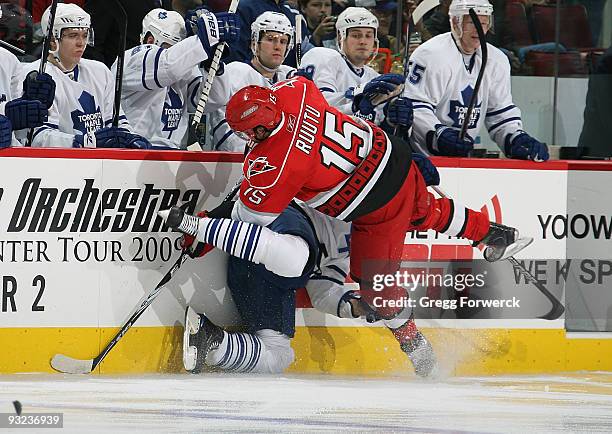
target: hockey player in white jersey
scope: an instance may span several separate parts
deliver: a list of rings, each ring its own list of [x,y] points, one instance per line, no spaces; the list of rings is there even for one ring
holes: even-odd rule
[[[482,57],[477,31],[469,15],[469,9],[473,8],[478,16],[485,33],[492,27],[493,6],[486,0],[452,0],[449,11],[451,31],[437,36],[420,45],[412,55],[410,72],[403,95],[413,100],[414,122],[411,136],[413,145],[426,154],[449,156],[467,156],[473,148],[474,140],[484,125],[488,133],[508,157],[543,161],[549,158],[547,146],[523,131],[520,110],[512,101],[510,78],[510,65],[506,56],[494,46],[487,44],[488,57],[483,78],[474,108],[468,123],[467,133],[461,141],[459,135],[481,65]]]
[[[380,74],[368,65],[378,47],[377,31],[378,27],[378,20],[369,10],[359,7],[348,7],[338,17],[336,23],[338,51],[322,47],[314,47],[303,56],[302,65],[305,69],[313,68],[313,80],[330,104],[346,114],[353,114],[385,127],[385,113],[389,118],[389,126],[394,126],[398,123],[402,125],[411,124],[412,111],[409,100],[396,99],[388,106],[380,103],[399,93],[405,77],[398,74]]]
[[[216,45],[220,42],[231,42],[238,39],[239,31],[239,24],[235,14],[224,13],[214,14],[202,8],[200,17],[186,23],[180,13],[159,8],[151,11],[144,17],[142,24],[141,45],[126,51],[122,96],[122,106],[134,131],[147,138],[155,147],[183,148],[187,145],[188,113],[194,111],[200,94],[199,89],[203,74],[197,66],[202,62],[213,57]]]
[[[131,132],[125,115],[121,114],[118,128],[112,127],[114,92],[114,78],[108,68],[101,62],[82,58],[86,45],[94,43],[90,16],[77,5],[58,3],[52,31],[53,40],[46,71],[52,76],[57,88],[53,103],[49,109],[49,119],[34,132],[32,146],[47,147],[106,147],[129,148],[147,148],[151,145],[146,139]],[[46,9],[41,20],[41,25],[45,33],[49,23],[50,8]],[[40,60],[27,65],[26,72],[38,70]]]
[[[213,141],[212,146],[214,150],[225,151],[244,152],[246,141],[233,133],[225,118],[225,108],[232,95],[242,88],[248,85],[257,85],[268,87],[279,81],[286,79],[296,69],[282,64],[294,45],[294,30],[288,18],[282,13],[268,11],[263,13],[251,24],[251,49],[253,53],[253,57],[250,63],[234,61],[226,65],[223,74],[214,79],[205,112],[210,113],[209,117]]]
[[[0,49],[0,148],[20,145],[13,133],[15,131],[24,130],[23,136],[25,137],[25,129],[39,127],[48,119],[48,108],[54,99],[55,85],[52,78],[47,74],[41,74],[35,73],[27,78],[24,85],[22,85],[23,76],[21,64],[15,55],[3,48]],[[28,92],[23,93],[23,88]]]

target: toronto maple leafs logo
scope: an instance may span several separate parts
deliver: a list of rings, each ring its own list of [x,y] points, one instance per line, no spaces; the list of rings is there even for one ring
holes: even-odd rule
[[[158,15],[158,17],[161,21],[162,20],[167,18],[167,12],[163,11],[160,11]]]
[[[248,168],[246,178],[250,180],[254,176],[268,172],[276,169],[277,167],[270,164],[267,159],[267,156],[260,156],[253,160],[251,159],[248,160]]]
[[[449,116],[453,121],[453,127],[460,128],[462,127],[465,117],[467,113],[467,109],[473,93],[473,88],[468,85],[461,93],[462,101],[455,100],[451,100],[450,105]],[[480,117],[481,103],[477,100],[473,110],[470,116],[470,120],[468,125],[468,129],[475,128]]]
[[[182,116],[183,108],[183,103],[178,93],[169,87],[163,108],[161,117],[161,121],[163,125],[162,131],[175,131],[178,127]]]
[[[73,129],[79,131],[84,135],[95,132],[103,127],[103,120],[100,107],[96,105],[94,97],[84,90],[78,100],[82,110],[75,110],[71,112],[71,116],[73,123]]]

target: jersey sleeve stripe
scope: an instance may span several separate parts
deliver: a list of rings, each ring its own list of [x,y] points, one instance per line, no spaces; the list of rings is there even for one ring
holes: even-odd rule
[[[32,137],[33,140],[39,133],[40,133],[46,130],[58,129],[56,128],[52,128],[44,126],[36,130]]]
[[[499,127],[507,123],[514,121],[521,121],[521,118],[519,117],[512,117],[501,121],[496,124],[495,124],[488,129],[488,130],[491,135],[493,131]]]
[[[430,106],[424,105],[413,105],[413,110],[422,109],[430,110],[431,111],[435,113],[434,109]]]
[[[233,134],[233,131],[230,129],[215,145],[215,150],[218,150],[221,145]]]
[[[142,72],[141,80],[144,88],[148,90],[153,90],[147,86],[145,76],[146,78],[146,64],[147,58],[151,50],[147,50],[144,55],[143,57]]]
[[[331,88],[326,87],[322,87],[318,89],[322,92],[332,92],[332,93],[336,91]]]
[[[429,106],[435,109],[436,106],[430,103],[430,102],[414,99],[410,99],[413,104],[421,104]]]
[[[486,117],[493,116],[495,116],[503,113],[516,107],[515,105],[510,105],[508,106],[503,108],[496,111],[494,111],[486,113]]]
[[[193,106],[197,106],[197,102],[196,99],[199,88],[199,86],[195,86],[192,91],[190,98],[190,100]],[[189,83],[188,88],[196,81],[201,79],[201,77],[197,77]]]
[[[222,119],[217,125],[213,127],[211,134],[214,135],[216,132],[218,128],[227,123],[226,119]]]
[[[333,265],[329,265],[326,267],[335,271],[343,277],[345,278],[347,277],[347,273],[343,270],[337,266]]]
[[[159,49],[156,54],[154,62],[154,80],[156,84],[159,88],[165,87],[161,85],[158,79],[158,74],[159,62],[161,54],[162,54],[163,48],[159,48]]]
[[[339,285],[344,285],[344,282],[334,278],[328,276],[318,275],[314,275],[310,277],[310,280],[323,280],[330,281]]]

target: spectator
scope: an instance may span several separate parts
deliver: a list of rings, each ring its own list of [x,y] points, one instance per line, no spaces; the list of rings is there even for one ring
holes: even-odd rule
[[[396,43],[396,37],[390,35],[391,25],[394,16],[397,9],[397,3],[393,1],[383,1],[377,3],[376,7],[370,8],[369,9],[376,17],[379,23],[378,32],[379,48],[387,48],[395,51]]]
[[[424,19],[424,25],[431,37],[441,34],[445,33],[450,32],[449,9],[450,3],[451,5],[451,0],[442,0],[440,5],[429,17]],[[430,38],[424,38],[425,40]]]
[[[119,53],[119,42],[120,29],[112,12],[111,14],[112,6],[110,0],[87,0],[84,8],[91,16],[95,39],[95,45],[87,48],[84,57],[100,61],[111,67]],[[128,17],[126,40],[126,50],[140,45],[140,36],[142,29],[142,21],[145,15],[154,8],[160,7],[162,2],[158,0],[119,0],[123,6]]]
[[[612,45],[598,61],[595,69],[590,77],[586,99],[586,104],[584,114],[584,122],[578,145],[579,151],[579,155],[586,155],[596,157],[612,157],[612,145],[610,138],[612,131],[610,121],[612,118]]]
[[[305,19],[310,38],[309,40],[312,45],[319,47],[323,46],[329,48],[336,48],[335,33],[335,25],[336,17],[331,16],[331,0],[299,0],[300,10]]]
[[[230,45],[230,53],[227,62],[236,61],[248,62],[252,59],[251,42],[251,26],[258,16],[267,11],[283,13],[289,20],[291,25],[295,27],[295,17],[300,12],[290,7],[286,0],[241,0],[238,6],[237,11],[240,21],[241,28],[239,41]],[[294,67],[296,66],[295,53],[295,47],[289,53],[284,64]]]
[[[33,31],[32,18],[30,12],[16,4],[10,3],[2,3],[0,6],[0,38],[4,41],[9,43],[25,51],[30,55],[33,51]],[[32,61],[36,58],[31,56],[25,58],[22,56],[19,60],[26,61]]]
[[[172,10],[178,12],[181,16],[185,17],[187,12],[187,11],[194,10],[203,5],[203,0],[172,0],[171,5]],[[207,7],[214,12],[216,12],[216,8],[212,6],[218,6],[209,3],[215,3],[207,1]]]

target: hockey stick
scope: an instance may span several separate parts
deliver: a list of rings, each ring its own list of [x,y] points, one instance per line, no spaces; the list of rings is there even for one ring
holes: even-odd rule
[[[119,121],[121,103],[122,83],[124,67],[124,62],[128,19],[126,11],[119,0],[115,0],[115,2],[117,9],[110,8],[115,18],[120,30],[119,37],[119,48],[115,78],[115,87],[113,111],[112,124],[113,127],[118,127]]]
[[[53,36],[53,30],[58,0],[53,0],[50,9],[48,27],[46,36],[44,40],[42,53],[39,67],[38,74],[41,74],[45,72],[46,64],[48,59],[50,48],[51,39]],[[34,128],[30,128],[27,136],[26,147],[30,147],[32,143]]]
[[[149,294],[145,294],[138,303],[135,311],[124,324],[119,331],[99,354],[95,358],[85,360],[72,358],[62,354],[56,354],[51,361],[51,366],[56,370],[60,372],[74,374],[86,374],[91,372],[98,366],[132,326],[159,294],[163,286],[167,283],[186,260],[188,256],[186,251],[183,251],[177,260],[153,290]]]
[[[488,57],[488,54],[486,38],[481,24],[477,14],[471,7],[469,13],[471,19],[477,31],[480,43],[482,57],[482,61],[475,85],[470,100],[459,136],[460,142],[464,138],[469,124],[472,112],[476,103],[478,94],[484,74]]]
[[[512,256],[507,258],[510,262],[520,273],[525,279],[527,281],[535,286],[539,291],[543,293],[552,304],[551,310],[546,314],[538,318],[549,320],[554,320],[559,318],[564,313],[565,309],[561,302],[539,281],[517,260]]]
[[[303,18],[301,14],[297,14],[295,18],[296,22],[295,31],[295,41],[296,69],[300,68],[302,56],[302,22]]]
[[[226,42],[220,42],[216,48],[214,56],[209,69],[208,74],[202,88],[200,96],[192,122],[192,126],[197,126],[200,122],[204,112],[205,107],[207,103],[213,81],[217,73]],[[228,12],[235,13],[240,0],[232,0]]]
[[[2,40],[0,40],[0,46],[1,46],[16,53],[20,55],[25,55],[26,53],[25,51],[9,43]]]
[[[56,370],[60,372],[74,374],[85,374],[90,373],[97,367],[142,314],[152,303],[159,293],[162,287],[167,283],[186,260],[188,258],[187,251],[183,250],[177,260],[153,290],[139,301],[134,312],[118,332],[102,351],[95,358],[85,360],[72,358],[62,354],[56,354],[51,361],[51,366]],[[243,177],[241,176],[235,185],[226,196],[222,202],[230,202],[239,190]]]
[[[564,313],[565,309],[561,302],[539,281],[513,256],[508,256],[506,259],[522,274],[526,281],[534,285],[552,304],[551,310],[546,314],[537,318],[549,320],[554,320],[560,317]],[[434,191],[440,196],[446,198],[449,196],[442,190],[437,186],[431,186]]]
[[[439,6],[440,2],[439,0],[423,0],[415,9],[411,15],[408,23],[404,55],[403,70],[405,81],[408,77],[409,70],[410,44],[410,39],[416,28],[416,24],[420,22],[424,16],[426,14],[430,11]],[[398,126],[394,126],[394,135],[397,135]]]

